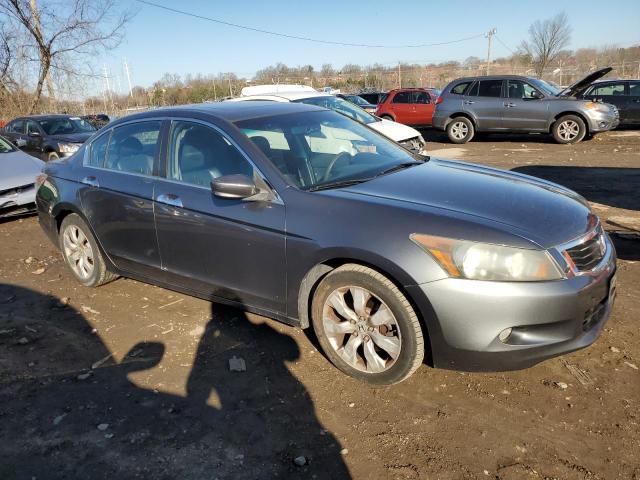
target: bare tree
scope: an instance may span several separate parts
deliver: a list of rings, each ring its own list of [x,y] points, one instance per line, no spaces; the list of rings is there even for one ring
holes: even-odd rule
[[[523,41],[520,47],[522,52],[530,58],[537,76],[541,77],[545,68],[553,62],[561,51],[570,43],[571,31],[567,14],[563,12],[543,21],[537,19],[529,28],[529,40]]]
[[[131,12],[117,12],[116,0],[68,0],[60,2],[49,0],[38,7],[37,0],[0,0],[0,13],[4,12],[14,23],[23,28],[34,43],[30,45],[37,55],[33,60],[38,62],[38,78],[33,99],[29,110],[32,114],[36,109],[41,97],[44,84],[48,80],[51,69],[60,69],[69,74],[78,75],[85,73],[88,62],[84,60],[105,50],[114,48],[121,42],[125,26],[131,18]],[[49,94],[54,90],[49,83]]]

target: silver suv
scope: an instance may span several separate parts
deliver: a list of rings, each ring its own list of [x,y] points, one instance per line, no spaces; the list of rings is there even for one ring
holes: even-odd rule
[[[540,79],[520,76],[485,76],[461,78],[448,84],[437,101],[433,121],[433,127],[446,132],[451,142],[460,144],[470,141],[476,132],[503,132],[550,133],[558,143],[575,143],[581,141],[585,136],[612,129],[618,125],[619,115],[616,107],[605,103],[576,99],[595,81],[613,70],[609,67],[594,72],[564,90]]]

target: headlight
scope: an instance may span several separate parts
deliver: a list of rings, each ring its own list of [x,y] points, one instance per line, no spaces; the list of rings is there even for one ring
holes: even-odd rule
[[[539,281],[554,280],[563,278],[560,270],[547,251],[539,250],[532,250],[446,238],[414,233],[410,236],[411,240],[432,256],[451,277],[491,281]]]
[[[60,152],[63,153],[74,153],[80,148],[80,144],[68,143],[58,143],[58,147]]]
[[[593,110],[605,113],[609,113],[610,109],[608,105],[602,103],[596,102],[592,102],[588,101],[590,102],[585,102],[584,106],[586,109]]]

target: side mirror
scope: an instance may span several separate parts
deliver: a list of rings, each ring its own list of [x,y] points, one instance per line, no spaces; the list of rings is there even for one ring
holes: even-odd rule
[[[253,196],[259,193],[260,191],[253,180],[247,176],[242,174],[234,174],[221,176],[211,181],[211,189],[213,194],[219,197],[234,199],[245,199]]]
[[[40,133],[37,131],[32,131],[30,132],[29,132],[28,136],[31,137],[40,137]]]
[[[539,92],[534,90],[531,94],[531,98],[534,99],[539,99],[543,98],[543,95]]]

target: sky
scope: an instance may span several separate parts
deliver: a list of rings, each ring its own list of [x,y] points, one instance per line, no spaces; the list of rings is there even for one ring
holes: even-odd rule
[[[525,2],[478,0],[404,2],[380,0],[325,0],[318,2],[286,0],[259,1],[151,0],[155,3],[226,21],[287,34],[348,43],[410,45],[450,41],[482,34],[495,26],[499,41],[494,41],[492,57],[507,56],[527,37],[527,29],[533,21],[550,17],[566,9],[573,32],[570,49],[610,45],[629,46],[640,42],[640,0],[581,1],[573,4],[547,0]],[[483,37],[447,45],[415,48],[371,48],[330,45],[278,37],[239,29],[185,16],[139,3],[135,0],[121,0],[121,5],[137,12],[127,29],[122,45],[105,55],[104,61],[112,77],[112,88],[122,91],[126,88],[122,59],[127,59],[133,84],[148,87],[166,72],[180,74],[216,74],[220,72],[235,72],[238,76],[250,78],[260,68],[281,62],[291,66],[311,64],[317,69],[327,62],[338,68],[348,63],[364,65],[376,63],[395,64],[399,61],[421,63],[462,60],[470,56],[486,58],[488,41]]]

